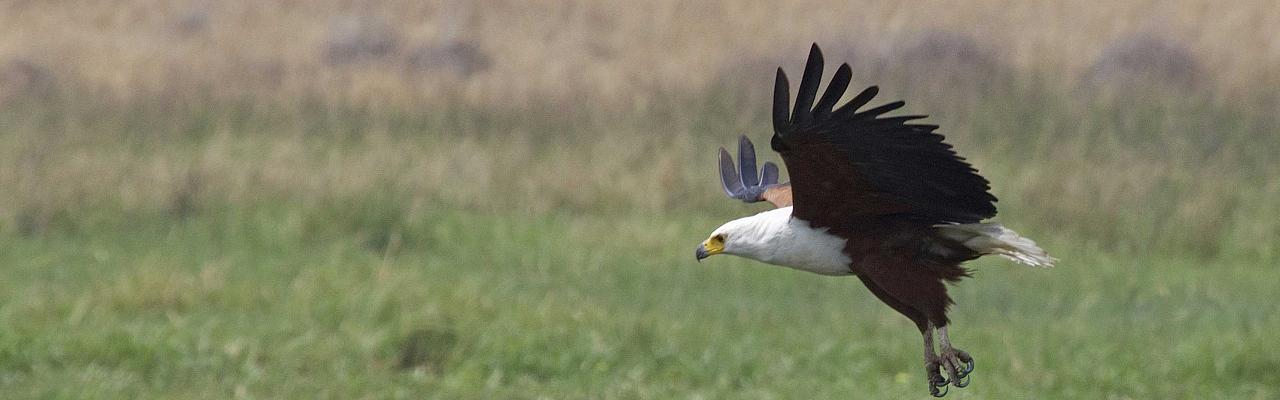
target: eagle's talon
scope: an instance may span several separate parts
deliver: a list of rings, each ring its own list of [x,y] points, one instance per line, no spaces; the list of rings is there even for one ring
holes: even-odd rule
[[[931,383],[930,386],[930,393],[933,397],[940,398],[946,396],[950,388],[944,383],[940,385],[935,385]]]
[[[960,388],[966,387],[970,383],[969,376],[974,369],[975,364],[973,358],[963,351],[952,348],[945,348],[941,351],[939,364],[946,370],[951,385]]]
[[[978,365],[974,365],[973,356],[969,356],[969,353],[964,353],[964,350],[956,350],[956,358],[960,358],[960,362],[966,363],[965,364],[964,372],[960,372],[966,376],[975,369]]]
[[[944,378],[940,376],[938,376],[931,380],[930,384],[939,387],[948,385],[951,382],[946,378]]]
[[[943,390],[939,392],[938,388],[946,388],[950,381],[941,374],[940,369],[942,363],[937,359],[927,360],[925,367],[930,388],[930,393],[936,397],[941,397],[946,395],[947,391]]]
[[[962,379],[968,376],[973,370],[973,363],[971,359],[967,362],[962,361],[954,363],[956,371],[955,377],[958,379]],[[961,362],[965,362],[962,366]]]

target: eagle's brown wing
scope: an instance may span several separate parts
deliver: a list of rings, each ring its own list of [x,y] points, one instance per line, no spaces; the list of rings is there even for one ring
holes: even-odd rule
[[[859,112],[879,91],[876,87],[867,88],[839,109],[833,109],[850,83],[851,69],[846,63],[837,70],[821,99],[816,99],[823,69],[823,55],[815,44],[812,48],[799,88],[794,110],[790,110],[789,84],[785,74],[779,68],[775,85],[773,113],[774,135],[770,144],[782,157],[788,169],[794,204],[793,216],[824,227],[838,226],[859,217],[898,214],[929,222],[973,223],[996,215],[995,198],[989,192],[989,183],[945,142],[943,136],[934,132],[937,126],[909,123],[924,116],[882,117],[887,113],[903,106],[904,102],[895,102]]]

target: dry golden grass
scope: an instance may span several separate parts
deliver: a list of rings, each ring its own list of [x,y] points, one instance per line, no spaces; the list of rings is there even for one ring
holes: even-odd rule
[[[1247,238],[1277,234],[1280,226],[1251,216],[1276,215],[1277,171],[1274,109],[1280,66],[1280,10],[1266,2],[1142,1],[1072,4],[997,0],[881,2],[633,2],[406,1],[218,2],[125,0],[84,4],[60,1],[14,2],[0,7],[0,103],[9,118],[0,123],[0,185],[19,189],[0,196],[0,215],[18,230],[36,232],[96,210],[165,211],[179,216],[201,207],[238,206],[285,200],[304,206],[378,195],[407,204],[408,216],[443,206],[525,211],[731,208],[718,197],[710,167],[715,148],[744,133],[762,139],[768,127],[763,114],[773,66],[797,70],[811,40],[824,44],[831,62],[848,59],[860,71],[855,84],[884,83],[888,97],[907,98],[910,112],[931,112],[958,147],[992,177],[1009,218],[1024,218],[1065,234],[1141,248],[1153,243],[1220,250],[1216,238]],[[1202,74],[1192,88],[1141,87],[1138,96],[1109,97],[1082,88],[1096,60],[1117,42],[1145,33],[1186,49]],[[414,56],[450,43],[466,43],[489,61],[472,73],[440,67],[422,69]],[[930,80],[960,63],[904,51],[921,43],[967,48],[975,69]],[[362,36],[391,49],[347,60],[331,55],[334,43]],[[1273,256],[1276,249],[1249,241],[1246,252]],[[927,65],[923,71],[899,69],[911,57]]]
[[[554,2],[488,1],[317,1],[299,2],[122,0],[85,3],[54,1],[9,2],[0,14],[0,60],[26,59],[54,69],[62,80],[81,83],[110,98],[217,94],[231,96],[249,94],[282,102],[313,95],[346,103],[409,106],[464,100],[481,106],[519,106],[548,99],[643,106],[654,99],[654,91],[701,92],[740,63],[788,61],[798,65],[809,41],[817,41],[835,49],[856,49],[863,57],[885,57],[922,32],[943,31],[973,36],[1002,62],[1060,85],[1072,86],[1102,52],[1117,39],[1137,33],[1153,33],[1185,45],[1212,74],[1212,85],[1225,95],[1280,84],[1280,8],[1266,1],[1217,2],[1202,0],[1065,3],[1052,1],[975,0],[971,1],[744,2],[728,1],[690,2],[670,1],[613,2],[594,0]],[[324,51],[333,27],[357,18],[384,22],[397,44],[395,52],[372,62],[335,68],[325,63]],[[466,80],[407,71],[403,58],[415,48],[452,40],[469,41],[492,58],[492,68]],[[741,78],[756,84],[764,79],[753,76]]]

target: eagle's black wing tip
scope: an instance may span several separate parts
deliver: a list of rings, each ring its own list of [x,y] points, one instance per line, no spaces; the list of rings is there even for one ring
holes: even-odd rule
[[[813,109],[813,118],[815,122],[820,122],[825,120],[832,115],[834,107],[843,95],[850,83],[852,78],[852,71],[850,65],[844,62],[837,70],[828,84],[825,92]]]
[[[773,103],[773,114],[772,118],[775,132],[779,135],[785,135],[788,130],[790,122],[790,114],[789,110],[790,106],[789,81],[783,69],[779,67],[776,74]]]
[[[812,47],[797,91],[797,96],[791,120],[792,124],[803,126],[813,120],[812,109],[821,81],[824,65],[824,58],[820,49],[815,43]]]

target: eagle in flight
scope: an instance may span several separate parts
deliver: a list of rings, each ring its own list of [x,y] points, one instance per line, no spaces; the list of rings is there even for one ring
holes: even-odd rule
[[[931,395],[942,397],[948,386],[965,387],[975,365],[972,356],[954,347],[948,336],[948,308],[952,303],[945,286],[970,275],[960,264],[992,253],[1032,267],[1051,267],[1056,260],[1028,239],[997,223],[982,221],[996,215],[995,197],[989,193],[989,182],[951,148],[933,125],[914,123],[925,116],[884,116],[905,104],[899,101],[860,111],[878,93],[878,87],[868,87],[842,106],[836,107],[850,83],[852,73],[848,63],[838,67],[821,98],[817,98],[825,61],[816,43],[811,49],[793,108],[790,103],[790,83],[780,67],[776,76],[772,113],[774,133],[769,143],[786,164],[791,182],[778,184],[779,168],[768,161],[758,171],[753,143],[744,136],[740,140],[737,166],[728,152],[720,148],[719,169],[725,194],[748,203],[768,201],[778,208],[723,224],[695,250],[698,261],[716,254],[728,254],[824,275],[856,275],[876,297],[914,322],[923,336],[925,369]],[[935,336],[940,344],[936,352],[933,343]]]

